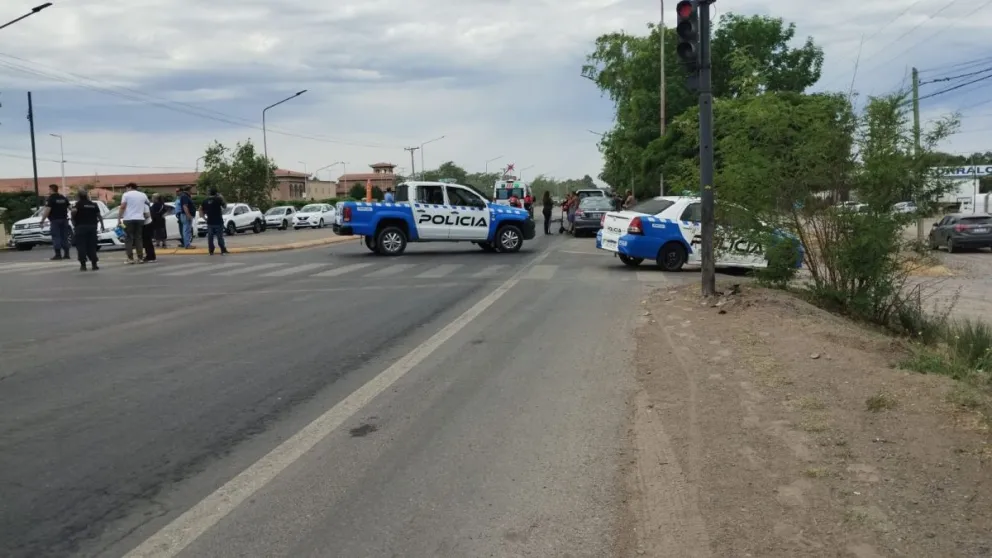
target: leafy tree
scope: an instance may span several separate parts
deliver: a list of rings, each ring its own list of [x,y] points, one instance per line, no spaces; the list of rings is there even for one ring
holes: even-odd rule
[[[366,194],[366,187],[362,184],[357,182],[352,185],[348,192],[348,198],[361,200],[365,198]]]
[[[468,176],[467,171],[450,160],[440,165],[437,169],[425,171],[423,174],[426,181],[438,181],[442,179],[453,179],[460,184],[466,184]]]
[[[204,158],[205,169],[198,179],[197,187],[199,192],[205,192],[215,187],[228,201],[245,203],[265,209],[271,204],[271,192],[275,185],[275,165],[257,152],[250,140],[244,143],[238,143],[232,151],[219,142],[215,142],[207,148]]]
[[[650,195],[657,191],[661,169],[655,159],[650,165],[643,160],[645,149],[660,136],[660,63],[658,53],[659,29],[650,24],[648,36],[631,35],[623,32],[606,34],[598,38],[583,70],[583,75],[594,82],[616,105],[615,125],[599,143],[605,162],[600,178],[616,189],[633,189],[639,196]],[[716,97],[731,98],[762,92],[803,92],[819,79],[823,60],[822,50],[809,39],[799,48],[789,47],[795,35],[795,25],[787,25],[780,19],[761,16],[741,16],[730,13],[721,17],[713,36],[713,59],[714,93]],[[696,112],[697,95],[686,87],[687,74],[676,55],[677,36],[672,28],[665,33],[666,120],[669,124],[686,111]]]

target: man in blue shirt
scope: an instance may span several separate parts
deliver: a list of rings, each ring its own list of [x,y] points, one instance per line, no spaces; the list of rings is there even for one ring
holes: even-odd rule
[[[227,255],[228,253],[224,238],[224,224],[223,211],[226,207],[226,203],[222,196],[219,195],[216,188],[210,188],[209,195],[202,203],[200,209],[200,216],[206,218],[207,226],[208,251],[209,255],[214,255],[214,238],[217,237],[217,243],[221,250],[221,255]]]
[[[394,203],[394,196],[393,191],[391,187],[388,187],[384,197],[384,202],[390,203]]]

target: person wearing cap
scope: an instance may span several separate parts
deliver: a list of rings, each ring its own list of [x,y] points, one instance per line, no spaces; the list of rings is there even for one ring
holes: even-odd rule
[[[71,210],[73,223],[75,230],[76,248],[81,271],[87,271],[87,258],[91,263],[91,270],[98,271],[97,243],[98,245],[97,226],[102,231],[106,230],[103,221],[100,206],[88,197],[88,193],[85,188],[80,188],[77,193],[77,201]]]
[[[227,255],[228,252],[224,238],[224,223],[223,212],[226,207],[225,201],[216,188],[210,188],[208,197],[202,203],[200,207],[199,212],[201,218],[206,217],[208,246],[208,253],[213,256],[215,249],[214,238],[216,238],[221,251],[221,255]]]

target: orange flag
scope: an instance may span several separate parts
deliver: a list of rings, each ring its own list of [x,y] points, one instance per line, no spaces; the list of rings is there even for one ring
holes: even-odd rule
[[[368,179],[366,185],[366,200],[367,202],[371,202],[373,201],[372,190],[373,192],[373,187],[371,179]]]

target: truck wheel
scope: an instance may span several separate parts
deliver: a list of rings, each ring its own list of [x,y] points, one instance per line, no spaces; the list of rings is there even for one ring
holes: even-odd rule
[[[34,244],[19,243],[21,244],[15,244],[15,249],[18,251],[29,251],[33,248]]]
[[[375,237],[365,236],[364,238],[364,242],[367,248],[374,253],[376,252],[376,248]]]
[[[234,222],[232,221],[227,224],[226,231],[227,235],[232,236],[234,236],[237,232],[236,226]]]
[[[630,267],[636,267],[640,265],[644,260],[643,258],[639,258],[627,256],[628,255],[619,254],[619,257],[622,263]]]
[[[521,229],[515,225],[508,224],[502,226],[497,232],[496,245],[500,252],[511,253],[519,251],[523,242]]]
[[[378,254],[386,256],[397,256],[403,253],[407,244],[406,234],[399,228],[394,226],[387,226],[379,231],[375,239],[376,250]]]
[[[676,242],[669,242],[660,249],[657,259],[657,265],[663,270],[669,272],[679,272],[687,260],[687,253],[684,247],[680,244]]]

